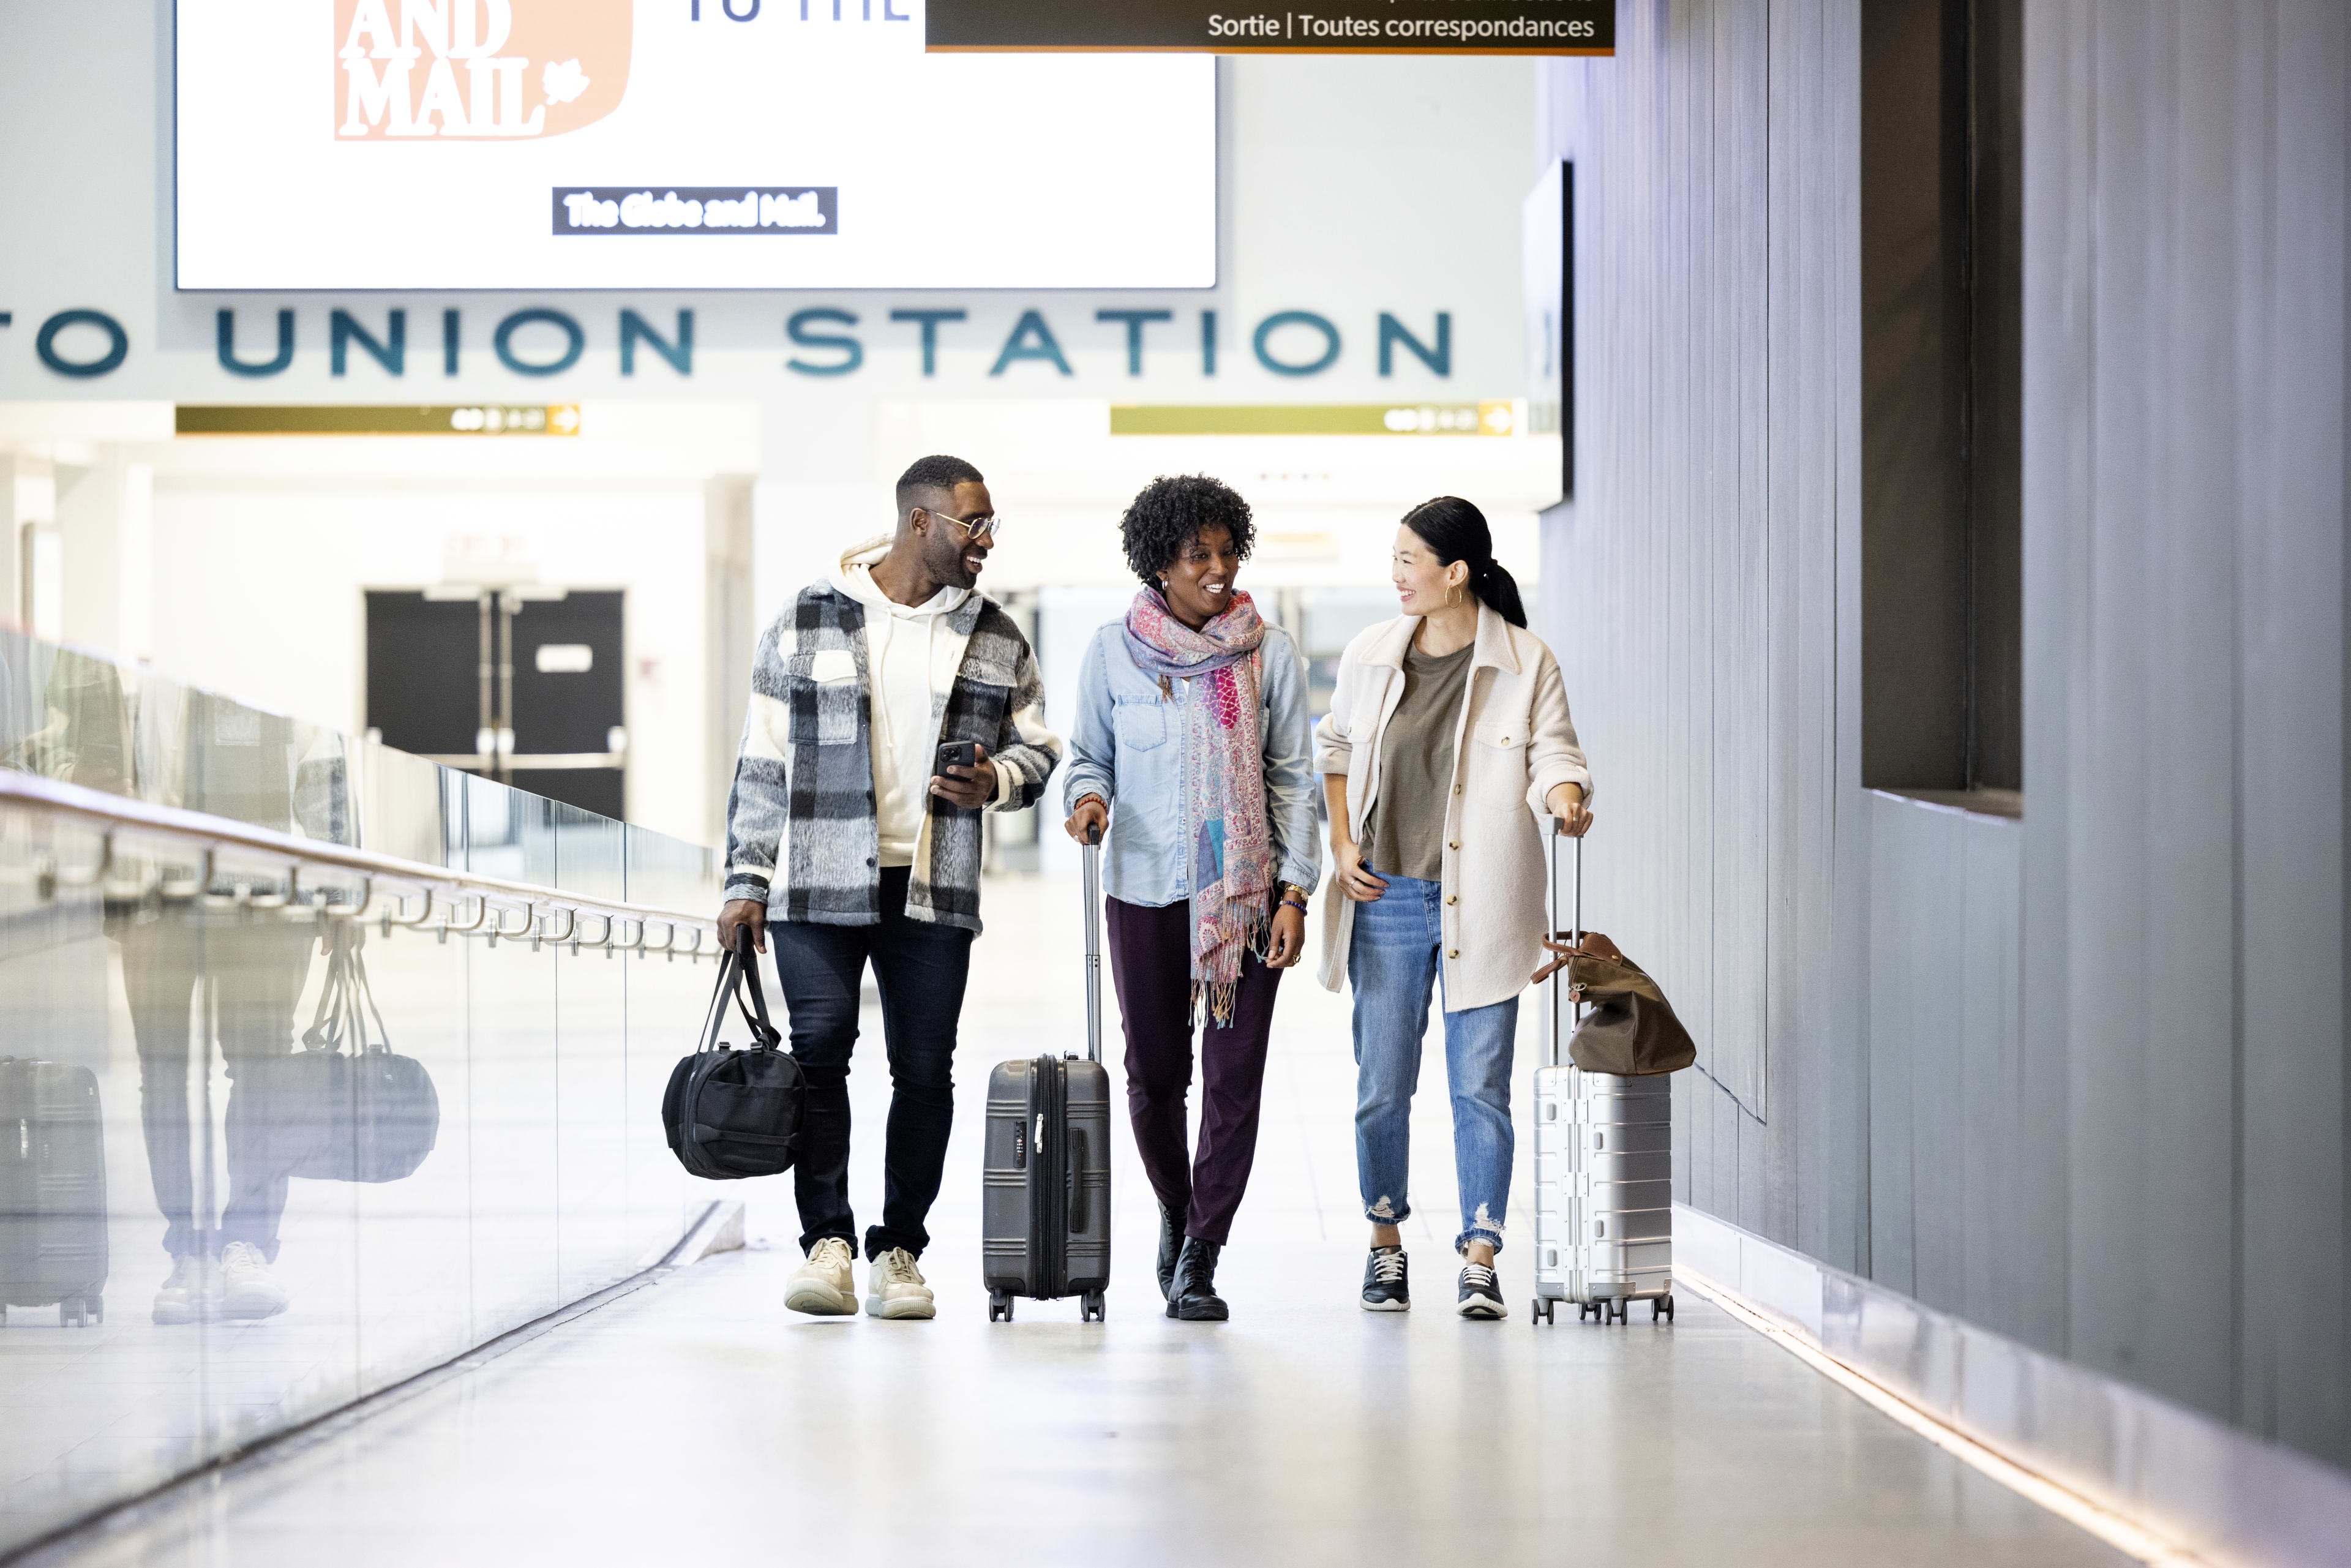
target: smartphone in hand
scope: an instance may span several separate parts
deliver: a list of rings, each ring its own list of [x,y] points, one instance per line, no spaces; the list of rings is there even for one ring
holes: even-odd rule
[[[958,767],[969,768],[977,767],[977,742],[943,743],[938,747],[936,770],[941,777],[954,777],[947,772],[950,768]]]

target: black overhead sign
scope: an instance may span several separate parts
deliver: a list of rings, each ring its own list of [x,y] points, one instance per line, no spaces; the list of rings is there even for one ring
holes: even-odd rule
[[[1235,0],[927,0],[926,43],[931,51],[1161,51],[1230,53],[1373,53],[1612,55],[1615,0],[1331,0],[1328,10],[1250,9]]]

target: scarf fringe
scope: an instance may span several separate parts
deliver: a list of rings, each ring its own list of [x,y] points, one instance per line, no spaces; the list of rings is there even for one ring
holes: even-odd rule
[[[1217,952],[1220,954],[1238,943],[1244,953],[1265,962],[1270,947],[1274,911],[1270,904],[1270,885],[1261,898],[1250,898],[1239,907],[1256,912],[1235,921],[1230,915],[1237,904],[1229,897],[1222,905],[1223,913],[1216,925]],[[1207,1019],[1218,1027],[1229,1027],[1237,1005],[1241,959],[1237,961],[1234,979],[1206,979],[1195,975],[1190,987],[1188,1022],[1201,1023],[1204,1001]]]

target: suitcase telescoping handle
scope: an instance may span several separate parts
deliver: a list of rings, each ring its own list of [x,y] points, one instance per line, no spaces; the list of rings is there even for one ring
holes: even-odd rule
[[[1082,850],[1086,954],[1087,1060],[1098,1063],[1102,1061],[1101,983],[1101,825],[1093,824],[1089,827],[1087,841]]]
[[[1563,880],[1570,883],[1571,916],[1567,928],[1572,942],[1580,946],[1583,935],[1581,909],[1583,838],[1573,836],[1573,862],[1571,875],[1562,879],[1558,851],[1560,841],[1568,837],[1562,819],[1550,818],[1552,831],[1547,836],[1547,928],[1554,937],[1562,928],[1559,911]],[[1581,1008],[1571,1002],[1565,966],[1545,981],[1545,1061],[1552,1067],[1566,1065],[1566,1047]]]

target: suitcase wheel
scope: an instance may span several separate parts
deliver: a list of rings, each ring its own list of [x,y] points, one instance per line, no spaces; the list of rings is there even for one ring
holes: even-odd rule
[[[1554,1321],[1556,1301],[1539,1297],[1531,1301],[1531,1321],[1549,1324]]]
[[[1579,1306],[1578,1322],[1588,1322],[1595,1309],[1595,1303],[1583,1303]]]
[[[1010,1322],[1013,1317],[1013,1303],[1010,1294],[1001,1291],[990,1291],[989,1322],[993,1322],[1000,1321]]]
[[[1084,1293],[1081,1299],[1081,1321],[1102,1322],[1106,1318],[1106,1304],[1104,1292],[1096,1291]]]

